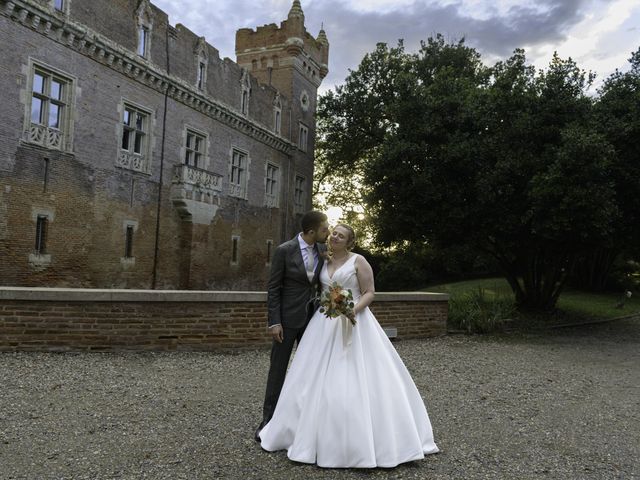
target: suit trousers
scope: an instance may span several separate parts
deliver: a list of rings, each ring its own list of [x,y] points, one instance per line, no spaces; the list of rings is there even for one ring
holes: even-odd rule
[[[272,345],[270,362],[270,366],[268,374],[267,383],[263,408],[263,423],[268,422],[272,417],[283,386],[288,366],[295,341],[299,343],[306,327],[306,325],[300,328],[291,328],[283,327],[283,341],[280,343],[274,340]]]

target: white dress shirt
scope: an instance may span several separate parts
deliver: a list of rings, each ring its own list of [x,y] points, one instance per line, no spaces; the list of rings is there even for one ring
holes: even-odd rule
[[[309,247],[313,248],[314,262],[313,272],[317,266],[318,262],[318,253],[315,248],[315,244],[310,245],[306,243],[301,234],[298,235],[298,240],[300,247],[304,265],[306,266],[308,262],[308,257],[309,253],[307,249]]]

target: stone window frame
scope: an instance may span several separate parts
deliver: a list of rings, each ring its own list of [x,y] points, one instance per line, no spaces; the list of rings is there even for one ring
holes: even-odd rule
[[[299,122],[298,149],[304,152],[307,152],[308,146],[308,134],[309,130],[308,126],[301,122]]]
[[[282,115],[282,104],[279,93],[275,97],[273,110],[274,112],[274,133],[277,135],[281,135]]]
[[[117,131],[118,152],[114,166],[148,175],[152,174],[151,173],[152,145],[153,141],[154,121],[155,117],[154,110],[123,98],[119,104],[118,109],[119,119]],[[132,143],[129,139],[129,149],[124,149],[123,145],[125,126],[125,112],[132,111],[138,114],[143,114],[146,119],[146,129],[139,130],[144,134],[144,145],[140,152],[135,152],[136,138],[135,135]],[[129,131],[139,131],[129,125]]]
[[[248,192],[249,170],[251,162],[251,158],[248,151],[232,145],[230,153],[229,168],[228,174],[229,176],[229,195],[236,198],[247,199]],[[235,164],[236,153],[240,160],[239,165]],[[236,174],[236,170],[239,170],[238,175],[238,182],[234,181]],[[242,161],[244,158],[244,164]]]
[[[271,266],[271,262],[273,254],[273,243],[274,243],[272,239],[267,239],[266,242],[266,259],[265,266],[267,267]]]
[[[195,168],[203,170],[208,170],[210,162],[209,159],[209,134],[188,124],[184,126],[180,159],[181,158],[181,163],[191,168]],[[202,141],[202,150],[200,153],[201,162],[196,165],[188,163],[188,153],[197,151],[189,147],[188,142],[190,134],[199,137]]]
[[[200,91],[206,91],[208,68],[209,59],[205,37],[200,37],[194,50],[196,66],[196,80],[195,84],[197,89]]]
[[[240,111],[242,115],[247,116],[249,115],[249,111],[251,92],[251,83],[248,70],[243,67],[240,82],[241,87],[240,106]]]
[[[41,270],[46,268],[51,264],[52,256],[48,251],[46,244],[49,237],[49,225],[54,222],[55,216],[54,211],[44,208],[32,207],[31,218],[34,224],[34,229],[36,237],[33,251],[29,254],[28,259],[29,264],[36,270]],[[44,245],[39,251],[36,250],[37,246],[39,233],[37,229],[40,223],[40,219],[44,219],[46,227]]]
[[[77,77],[43,62],[30,57],[26,66],[26,87],[24,91],[25,105],[25,113],[23,127],[23,142],[31,144],[35,144],[48,149],[73,153],[74,121]],[[46,101],[45,111],[48,111],[48,103],[55,103],[63,107],[58,123],[59,128],[50,127],[46,124],[32,122],[33,98],[38,97]],[[38,93],[34,92],[34,80],[37,72],[42,76],[46,77],[45,82],[49,84],[54,78],[62,87],[62,98],[54,99],[50,98],[50,85],[48,91]]]
[[[240,251],[241,235],[232,235],[231,238],[232,243],[231,248],[231,254],[230,265],[234,266],[238,266],[240,262]]]
[[[136,259],[133,249],[133,245],[135,241],[135,235],[138,229],[138,221],[129,219],[125,219],[122,224],[124,240],[124,253],[120,260],[121,265],[126,267],[135,265]],[[131,231],[131,238],[129,238],[129,234]],[[128,254],[132,254],[129,257]]]
[[[269,208],[279,208],[280,190],[281,182],[280,165],[275,162],[269,161],[265,163],[265,206]],[[270,177],[270,169],[272,174]]]
[[[298,173],[296,173],[294,177],[293,199],[294,209],[295,213],[302,213],[305,211],[306,195],[306,189],[304,188],[306,185],[306,177]]]
[[[136,53],[141,57],[147,60],[151,60],[151,43],[154,15],[149,0],[141,0],[136,12]]]

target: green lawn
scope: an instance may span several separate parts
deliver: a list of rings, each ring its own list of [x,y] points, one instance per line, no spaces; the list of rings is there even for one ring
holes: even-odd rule
[[[615,308],[623,299],[623,292],[607,293],[592,293],[566,289],[561,295],[558,302],[558,309],[569,318],[596,319],[604,319],[640,313],[640,293],[635,292],[631,299],[624,298],[624,305],[620,308]],[[429,292],[442,292],[451,294],[452,300],[481,289],[488,300],[499,298],[508,298],[513,299],[513,295],[507,281],[502,278],[489,278],[485,279],[477,279],[431,286],[423,290]]]

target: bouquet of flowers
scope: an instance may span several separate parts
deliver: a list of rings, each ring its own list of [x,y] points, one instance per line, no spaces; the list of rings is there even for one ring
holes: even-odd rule
[[[351,290],[344,288],[336,282],[334,282],[329,289],[323,292],[320,299],[320,311],[330,318],[336,318],[340,316],[343,316],[349,319],[352,325],[356,325],[353,296]]]

